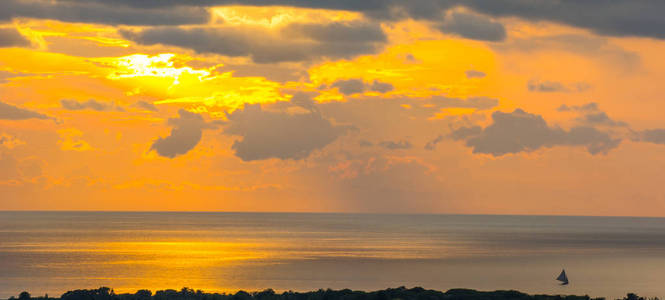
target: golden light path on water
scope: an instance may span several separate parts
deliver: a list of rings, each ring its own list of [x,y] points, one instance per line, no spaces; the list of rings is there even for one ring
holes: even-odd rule
[[[153,291],[176,288],[187,286],[208,291],[229,292],[238,290],[237,286],[225,283],[223,279],[232,277],[225,270],[249,261],[260,261],[268,259],[274,255],[267,249],[272,247],[266,244],[238,242],[191,241],[104,242],[52,243],[47,245],[33,244],[15,244],[15,248],[24,248],[20,251],[37,254],[44,253],[61,257],[76,257],[79,276],[64,275],[68,281],[79,281],[82,285],[78,288],[93,288],[99,285],[111,286],[117,293],[134,292],[140,289],[148,289]],[[72,262],[67,259],[61,261],[57,260],[42,262],[32,267],[51,270],[57,273],[68,273],[67,270],[72,268]]]
[[[9,297],[25,290],[37,295],[45,293],[58,295],[72,289],[110,287],[118,293],[147,289],[153,291],[186,287],[212,292],[256,291],[266,289],[304,291],[322,288],[372,290],[402,286],[418,286],[442,290],[465,287],[483,290],[515,289],[531,293],[570,294],[617,297],[629,292],[656,296],[664,292],[657,281],[665,275],[660,263],[665,252],[665,224],[662,219],[568,217],[401,215],[200,213],[142,213],[46,212],[0,213],[0,269],[10,271],[0,273],[0,296]],[[564,289],[553,281],[564,267],[572,283]]]
[[[161,240],[154,240],[149,236],[160,236],[169,235],[169,231],[140,232],[142,237],[131,238],[143,241],[94,242],[16,244],[3,246],[18,249],[24,253],[48,253],[53,256],[76,258],[81,277],[62,277],[70,282],[73,278],[84,283],[78,288],[93,288],[99,285],[111,286],[118,293],[132,293],[140,289],[148,289],[153,291],[183,287],[193,287],[211,292],[234,292],[240,289],[257,290],[272,287],[262,283],[237,277],[261,277],[261,274],[250,274],[260,269],[270,269],[272,265],[277,265],[295,261],[325,259],[364,259],[377,260],[422,259],[469,255],[475,251],[471,249],[464,250],[459,246],[451,246],[443,252],[444,247],[438,246],[435,254],[432,250],[433,245],[426,241],[394,241],[387,243],[375,239],[361,240],[354,237],[333,237],[315,240],[279,238],[261,242],[253,238],[239,238],[233,241],[225,242],[210,240],[169,238]],[[73,262],[54,260],[41,263],[32,267],[47,269],[59,273],[67,273]],[[172,235],[179,236],[179,232]]]
[[[218,275],[212,274],[211,270],[215,268],[224,272],[225,266],[229,267],[251,260],[264,260],[270,257],[271,253],[262,248],[269,246],[250,243],[183,241],[166,241],[162,242],[125,242],[96,244],[94,248],[88,251],[104,253],[106,257],[117,257],[117,259],[105,262],[102,268],[115,269],[134,269],[126,281],[115,276],[114,281],[126,282],[122,285],[114,288],[118,293],[131,292],[141,289],[148,289],[154,291],[184,286],[189,286],[208,291],[233,292],[239,288],[224,282],[224,278],[228,278],[229,274]]]

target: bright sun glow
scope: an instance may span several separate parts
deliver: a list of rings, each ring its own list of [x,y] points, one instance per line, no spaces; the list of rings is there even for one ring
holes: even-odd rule
[[[152,56],[144,54],[137,54],[116,58],[105,58],[99,59],[102,63],[116,68],[116,70],[108,75],[108,79],[119,79],[137,77],[152,77],[173,78],[173,85],[179,84],[180,77],[185,74],[196,76],[201,82],[206,77],[210,75],[210,71],[202,69],[195,69],[185,66],[176,66],[176,55],[171,53],[165,53]]]

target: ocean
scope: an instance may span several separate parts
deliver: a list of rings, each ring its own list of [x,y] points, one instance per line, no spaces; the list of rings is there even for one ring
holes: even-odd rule
[[[455,288],[469,288],[481,290],[514,289],[528,293],[573,294],[616,299],[631,291],[643,296],[664,298],[665,294],[665,218],[468,215],[383,215],[361,214],[156,212],[6,212],[0,212],[0,298],[7,298],[25,290],[34,295],[58,296],[67,290],[105,286],[113,288],[117,293],[187,287],[212,292],[252,291],[265,289],[303,291],[325,288],[371,290],[402,286],[444,290]],[[562,287],[555,279],[564,268],[571,283]]]

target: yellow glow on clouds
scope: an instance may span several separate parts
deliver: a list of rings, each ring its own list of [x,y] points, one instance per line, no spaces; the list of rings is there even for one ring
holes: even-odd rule
[[[463,97],[473,96],[487,88],[487,79],[470,79],[466,77],[466,71],[471,70],[482,71],[490,76],[496,71],[497,65],[495,55],[487,46],[474,42],[455,40],[426,40],[391,46],[381,53],[377,55],[362,56],[355,59],[324,63],[313,67],[309,70],[312,86],[329,85],[340,79],[348,79],[359,78],[366,82],[372,82],[378,80],[392,84],[396,88],[385,96],[422,97],[428,97],[436,95],[444,95],[452,97]],[[344,98],[333,89],[322,93],[317,99],[324,101],[339,100]]]
[[[287,206],[273,199],[277,193],[261,196],[259,191],[288,190],[302,181],[299,175],[313,181],[329,174],[316,174],[312,166],[325,168],[328,161],[313,159],[305,163],[274,160],[246,163],[234,156],[231,145],[240,138],[219,134],[220,129],[203,129],[200,143],[190,152],[174,159],[161,157],[149,148],[156,138],[169,136],[174,127],[166,123],[180,108],[201,113],[204,119],[218,118],[247,104],[287,101],[295,91],[319,92],[318,101],[346,101],[353,98],[402,99],[399,115],[389,119],[399,127],[363,116],[381,117],[384,111],[360,111],[361,120],[350,114],[322,111],[323,117],[359,128],[339,139],[367,139],[374,145],[381,141],[409,141],[413,148],[389,151],[373,145],[363,149],[378,159],[385,155],[420,155],[426,142],[450,131],[443,120],[451,116],[484,117],[481,122],[490,122],[492,110],[480,111],[473,108],[440,108],[406,100],[441,96],[461,98],[480,96],[500,99],[498,110],[509,111],[518,107],[541,116],[553,126],[560,126],[559,120],[579,121],[570,115],[555,112],[560,104],[581,105],[595,100],[609,116],[636,125],[635,130],[662,128],[662,90],[655,79],[662,78],[662,40],[598,37],[587,30],[515,20],[502,20],[509,30],[507,41],[493,44],[441,33],[426,21],[414,20],[381,23],[388,42],[377,53],[346,59],[263,64],[256,64],[248,57],[228,57],[161,45],[144,46],[124,39],[118,31],[142,28],[20,19],[0,27],[15,28],[32,42],[32,46],[0,48],[0,69],[6,78],[0,78],[1,101],[64,121],[3,120],[0,136],[0,151],[21,161],[29,155],[45,160],[44,175],[66,183],[75,181],[74,174],[109,184],[109,190],[90,190],[90,194],[113,200],[90,208],[131,208],[143,204],[133,193],[161,191],[167,200],[158,204],[171,209],[308,210],[345,209],[338,203],[308,202],[316,188],[281,195],[292,203]],[[273,34],[294,23],[377,22],[354,12],[284,7],[228,7],[211,7],[212,23],[195,27],[229,27]],[[595,174],[605,158],[609,178],[621,178],[615,169],[655,170],[634,178],[657,178],[663,164],[652,164],[663,154],[661,146],[637,144],[627,141],[607,156],[589,156],[583,149],[555,148],[534,154],[529,162],[547,159],[578,157],[576,163],[551,165],[575,165],[575,170],[559,169],[556,177],[571,180],[560,185],[575,191],[585,173],[576,168],[587,163],[586,174]],[[445,159],[452,159],[473,172],[487,162],[482,178],[500,178],[490,173],[520,177],[510,163],[522,159],[520,154],[490,161],[468,153],[468,147],[450,140],[422,156],[424,164],[441,166],[441,173],[432,172],[460,187],[481,184],[498,196],[503,190],[503,182],[469,181]],[[534,78],[570,85],[581,81],[593,87],[583,93],[571,92],[536,93],[527,89],[527,81]],[[391,84],[395,88],[384,93],[369,89],[347,96],[332,86],[336,81],[350,79]],[[62,108],[61,99],[104,102],[114,108],[103,110]],[[619,75],[616,65],[633,52],[638,53],[648,71],[623,69]],[[600,45],[598,51],[561,44],[561,37],[571,36]],[[608,180],[597,186],[631,186],[630,182]],[[330,166],[351,165],[349,159],[331,158]],[[354,140],[338,143],[350,152],[357,151]],[[187,197],[205,203],[195,207],[178,201]],[[631,185],[648,191],[649,180]],[[625,155],[623,167],[616,169],[617,155]],[[532,165],[533,181],[538,180],[539,165]],[[338,147],[328,146],[321,154],[336,153]],[[141,101],[156,104],[159,110],[137,104]],[[626,99],[640,99],[640,105],[626,105]],[[204,202],[225,195],[228,202]],[[541,173],[543,186],[549,182],[549,173]],[[504,199],[513,199],[515,195],[506,191]],[[632,164],[644,157],[645,166]],[[128,178],[126,170],[130,167],[136,170]],[[325,188],[324,180],[311,186]],[[66,208],[81,208],[73,202]],[[468,76],[468,70],[482,75]],[[126,202],[115,201],[127,195]],[[61,199],[72,198],[62,192]],[[89,150],[96,155],[81,155]],[[109,128],[108,135],[98,135]],[[86,48],[77,52],[79,44]]]
[[[117,79],[137,77],[152,77],[173,78],[173,85],[177,85],[181,76],[186,75],[197,77],[199,81],[203,81],[204,77],[209,76],[210,70],[195,70],[190,67],[174,67],[176,54],[170,53],[156,54],[158,55],[137,54],[116,58],[102,58],[94,60],[112,67],[115,69],[112,73],[108,75],[108,79]]]
[[[58,129],[58,133],[60,137],[60,140],[58,140],[58,145],[59,143],[61,149],[65,151],[76,151],[80,152],[92,150],[93,149],[87,142],[82,139],[83,132],[75,128]]]
[[[254,25],[266,27],[278,27],[289,23],[326,22],[348,21],[359,20],[363,18],[361,14],[355,12],[313,9],[274,6],[266,7],[238,6],[225,6],[223,7],[213,7],[211,11],[213,18],[213,22],[221,22],[233,25]]]
[[[106,76],[110,80],[117,81],[127,89],[127,95],[149,96],[160,100],[153,102],[157,104],[198,104],[221,109],[236,109],[247,103],[260,103],[280,101],[289,99],[280,92],[280,84],[268,80],[262,77],[234,77],[231,72],[218,73],[215,69],[222,66],[221,64],[206,68],[196,68],[184,65],[193,59],[189,56],[171,53],[162,53],[157,55],[137,54],[120,57],[99,58],[92,60],[110,69]]]

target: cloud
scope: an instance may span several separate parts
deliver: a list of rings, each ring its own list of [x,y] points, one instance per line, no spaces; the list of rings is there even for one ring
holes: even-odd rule
[[[60,102],[62,107],[68,110],[84,110],[89,109],[97,111],[108,111],[113,110],[124,111],[124,108],[117,106],[113,104],[99,101],[92,99],[86,101],[80,102],[75,100],[65,99],[61,99]]]
[[[461,127],[451,132],[449,136],[451,138],[454,140],[460,140],[467,139],[467,138],[481,134],[483,130],[480,126],[471,126],[467,127]]]
[[[527,85],[528,90],[534,92],[564,92],[568,90],[559,82],[549,81],[538,82],[534,80],[530,80]]]
[[[365,147],[370,147],[374,146],[374,143],[370,141],[366,140],[360,140],[358,144],[360,145],[358,146]]]
[[[638,36],[658,38],[665,38],[665,17],[662,13],[665,9],[665,2],[657,1],[639,1],[625,0],[608,2],[604,0],[576,1],[526,1],[512,0],[490,1],[471,0],[463,2],[476,11],[498,17],[517,17],[534,21],[550,21],[589,29],[599,34],[615,36]]]
[[[611,126],[626,127],[629,125],[624,122],[611,119],[605,112],[601,111],[596,111],[594,112],[587,113],[577,119],[584,123],[594,125],[602,125]]]
[[[469,78],[482,78],[486,76],[486,73],[482,72],[483,71],[471,70],[467,70],[465,73],[466,77]]]
[[[61,150],[68,151],[74,151],[81,152],[86,151],[93,150],[93,147],[87,142],[83,138],[83,132],[78,129],[74,128],[59,129],[58,132],[60,138],[57,143],[60,145]]]
[[[208,22],[210,14],[207,8],[188,5],[184,2],[170,1],[169,5],[161,7],[131,7],[127,5],[119,5],[114,1],[88,1],[66,0],[61,1],[41,0],[28,1],[14,0],[1,0],[0,5],[0,21],[23,17],[26,18],[47,19],[69,22],[94,23],[117,25],[117,24],[134,25],[172,25],[195,24],[204,24]]]
[[[361,93],[365,91],[365,86],[364,82],[360,79],[348,79],[346,80],[338,80],[334,82],[331,86],[333,88],[337,88],[342,93],[346,95]]]
[[[25,109],[1,102],[0,103],[0,120],[15,120],[38,119],[54,119],[46,115]]]
[[[8,149],[12,149],[16,147],[17,146],[22,145],[26,144],[24,143],[26,142],[16,137],[6,133],[1,133],[0,136],[0,146],[4,147]]]
[[[506,37],[506,30],[502,24],[494,21],[487,17],[475,14],[471,14],[458,12],[453,12],[447,16],[441,25],[437,28],[443,32],[455,34],[465,38],[492,42],[503,41]]]
[[[374,80],[370,87],[368,88],[372,91],[383,93],[385,93],[393,90],[394,88],[393,84],[381,82],[377,80]]]
[[[492,124],[484,128],[478,126],[462,127],[452,132],[449,137],[455,140],[463,140],[467,146],[472,148],[474,153],[480,153],[500,156],[511,153],[530,152],[543,148],[548,148],[556,146],[584,146],[591,155],[606,153],[620,144],[621,139],[611,137],[609,133],[602,131],[590,126],[577,126],[567,130],[549,126],[542,116],[528,113],[517,108],[514,112],[508,113],[497,111],[492,114]]]
[[[413,148],[413,146],[411,142],[407,140],[402,140],[394,141],[387,140],[376,143],[376,147],[377,146],[390,150],[404,150]],[[359,146],[364,147],[371,147],[375,145],[373,142],[364,139],[359,141]]]
[[[387,38],[379,24],[355,21],[351,22],[335,22],[326,24],[312,23],[291,23],[281,30],[284,36],[295,38],[307,38],[325,43],[329,43],[333,42],[340,45],[345,45],[348,43],[381,42],[386,42]]]
[[[475,108],[479,110],[484,110],[493,108],[498,105],[498,99],[485,97],[470,97],[465,99],[459,98],[437,97],[433,97],[428,101],[424,104],[434,109],[449,108]]]
[[[441,96],[423,97],[387,97],[383,95],[370,96],[354,97],[343,102],[339,101],[324,102],[318,105],[324,115],[329,116],[342,123],[357,125],[361,128],[372,127],[380,127],[382,131],[393,127],[391,134],[381,135],[386,137],[397,136],[395,130],[400,127],[403,122],[415,121],[419,124],[425,125],[429,129],[432,124],[428,122],[423,123],[419,120],[447,118],[444,110],[448,108],[469,108],[461,110],[478,116],[485,116],[481,113],[475,114],[474,112],[486,110],[496,107],[499,100],[485,97],[471,97],[466,99]],[[401,132],[398,136],[409,136],[408,132]]]
[[[408,141],[404,140],[400,140],[402,141],[383,141],[377,144],[380,146],[387,149],[392,150],[398,150],[411,149],[413,145]]]
[[[211,53],[234,57],[242,56],[251,57],[254,62],[261,63],[292,62],[325,58],[349,58],[362,54],[376,53],[386,41],[386,37],[379,24],[358,22],[337,22],[326,24],[304,24],[294,23],[273,31],[261,27],[245,26],[198,27],[191,28],[169,27],[160,27],[150,28],[138,31],[121,31],[123,36],[138,43],[146,45],[154,45],[158,44],[191,49],[199,53]]]
[[[283,112],[264,111],[260,104],[252,105],[246,104],[243,109],[239,109],[228,115],[229,122],[223,132],[228,135],[241,136],[232,145],[235,155],[245,161],[263,160],[272,158],[297,160],[307,158],[313,151],[322,149],[347,131],[349,126],[336,126],[326,119],[317,111],[302,113],[291,114]]]
[[[436,145],[441,142],[445,139],[445,137],[444,135],[440,135],[430,141],[428,141],[424,147],[425,150],[434,150],[436,149]]]
[[[588,84],[581,82],[576,83],[568,85],[564,85],[563,83],[555,81],[541,81],[534,79],[530,79],[527,84],[527,89],[532,92],[582,92],[587,90],[591,87]]]
[[[372,91],[384,93],[394,90],[394,86],[390,83],[386,83],[375,80],[371,83],[367,83],[360,79],[341,79],[332,83],[330,87],[333,88],[337,88],[342,94],[349,95],[355,94],[362,93],[366,91]]]
[[[314,98],[316,94],[314,93],[299,92],[295,92],[290,100],[290,104],[296,106],[301,107],[311,112],[317,112],[318,110],[316,103],[313,99]]]
[[[406,61],[410,63],[417,63],[419,62],[412,53],[408,53],[405,57]]]
[[[565,104],[563,104],[556,110],[561,112],[570,111],[591,112],[600,110],[599,109],[599,105],[595,102],[590,102],[583,105],[579,105],[569,106]]]
[[[172,158],[187,153],[197,145],[201,139],[203,129],[215,127],[204,120],[201,115],[181,109],[178,112],[179,118],[170,118],[167,123],[173,128],[168,136],[159,138],[153,142],[150,150],[155,150],[161,156]]]
[[[590,56],[607,61],[614,64],[618,64],[620,70],[629,70],[640,64],[640,57],[637,52],[630,51],[614,44],[607,38],[589,35],[575,34],[560,34],[556,35],[534,36],[526,38],[520,38],[516,37],[501,43],[491,44],[492,48],[502,51],[511,51],[527,53],[543,50],[548,51],[559,51],[570,52],[585,56]]]
[[[645,142],[653,143],[656,144],[665,145],[665,129],[647,129],[649,130],[644,130],[640,132],[639,131],[639,136],[638,140]]]
[[[21,174],[19,166],[19,161],[13,156],[11,154],[4,151],[0,151],[0,168],[3,172],[0,172],[0,181],[9,180],[17,180],[21,178]]]
[[[240,62],[236,64],[230,63],[217,66],[214,70],[215,73],[220,73],[233,72],[233,77],[264,77],[268,80],[283,83],[291,81],[309,81],[309,74],[306,70],[294,65],[277,63],[271,64],[249,64]]]
[[[30,41],[22,35],[14,28],[0,28],[0,47],[21,47],[30,45]]]
[[[0,84],[8,82],[9,80],[13,78],[31,76],[35,75],[36,74],[20,72],[8,71],[0,70]]]
[[[156,112],[160,110],[152,103],[145,101],[139,101],[134,104],[135,107],[143,108],[142,109],[154,112]]]
[[[622,121],[617,121],[611,118],[603,111],[601,111],[597,103],[591,102],[586,104],[580,105],[568,106],[564,104],[557,108],[557,111],[564,112],[577,112],[580,116],[576,120],[581,123],[594,126],[598,125],[602,126],[617,127],[628,127],[628,124]]]
[[[469,10],[496,18],[515,17],[535,22],[544,21],[554,22],[591,30],[598,34],[614,36],[636,36],[658,38],[665,38],[665,2],[655,1],[618,0],[609,2],[605,0],[571,1],[473,0],[431,0],[409,1],[383,0],[359,1],[332,1],[310,0],[299,1],[285,0],[248,0],[244,1],[232,0],[144,0],[140,1],[126,0],[109,1],[97,0],[37,0],[33,1],[3,0],[0,4],[0,19],[8,20],[17,17],[52,19],[70,22],[86,22],[112,24],[157,25],[180,24],[206,24],[209,17],[208,7],[228,5],[273,6],[287,6],[341,10],[360,12],[369,18],[383,20],[421,19],[438,22],[447,10],[458,7],[465,7]],[[461,17],[454,19],[449,26],[463,36],[486,40],[500,40],[502,30],[499,24],[493,24],[491,20],[480,19],[474,22],[474,14],[457,12]]]

